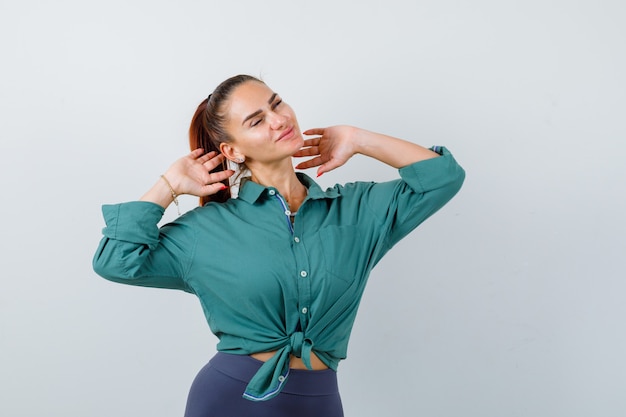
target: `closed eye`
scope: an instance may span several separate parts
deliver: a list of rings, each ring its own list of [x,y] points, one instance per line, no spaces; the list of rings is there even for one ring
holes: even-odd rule
[[[254,127],[260,124],[264,119],[265,118],[261,117],[257,119],[254,119],[249,126]],[[272,111],[276,109],[278,106],[282,104],[282,100],[280,99],[276,101],[271,105],[271,107]]]

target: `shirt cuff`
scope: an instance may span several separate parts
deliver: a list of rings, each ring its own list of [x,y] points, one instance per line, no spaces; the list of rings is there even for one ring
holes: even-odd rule
[[[402,179],[413,188],[416,192],[421,193],[440,188],[446,186],[455,181],[462,180],[465,174],[463,168],[461,168],[447,148],[440,146],[435,146],[430,149],[440,154],[440,156],[416,162],[400,169],[399,172]]]
[[[130,202],[111,205],[102,205],[102,211],[106,226],[103,230],[103,233],[107,238],[141,244],[156,245],[158,242],[159,234],[158,223],[161,219],[165,211],[160,205],[151,202],[139,201]]]

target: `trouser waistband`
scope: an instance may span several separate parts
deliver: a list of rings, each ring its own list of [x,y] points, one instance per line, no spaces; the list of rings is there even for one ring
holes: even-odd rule
[[[281,392],[299,395],[330,395],[338,393],[337,373],[333,369],[328,369],[315,371],[294,369],[290,369],[286,382]],[[247,355],[238,355],[219,352],[210,360],[209,364],[217,370],[229,376],[247,384],[252,378],[264,363]]]

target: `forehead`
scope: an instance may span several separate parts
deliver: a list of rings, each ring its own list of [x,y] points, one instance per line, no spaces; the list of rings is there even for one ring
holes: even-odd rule
[[[274,93],[268,86],[262,83],[254,81],[248,81],[234,88],[229,98],[226,110],[231,120],[243,119],[250,114],[260,109],[265,105],[268,105],[268,101]]]

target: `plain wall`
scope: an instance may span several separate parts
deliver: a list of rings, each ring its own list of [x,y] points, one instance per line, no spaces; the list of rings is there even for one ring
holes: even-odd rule
[[[303,128],[349,123],[423,144],[447,145],[467,171],[466,183],[457,197],[390,252],[371,276],[351,340],[348,359],[340,364],[339,375],[346,416],[613,417],[626,414],[625,248],[626,112],[626,2],[601,0],[541,1],[248,1],[1,1],[0,8],[1,269],[0,312],[0,416],[131,417],[182,416],[187,392],[196,373],[214,353],[216,339],[209,331],[196,298],[180,292],[122,286],[98,278],[90,266],[103,226],[100,205],[137,199],[176,158],[188,152],[186,131],[195,107],[222,79],[240,72],[260,76],[294,108]],[[320,178],[322,186],[357,180],[384,180],[396,177],[396,171],[364,157],[356,157],[343,167]],[[184,211],[196,205],[196,198],[182,198]],[[164,220],[175,218],[177,210],[170,206]]]

